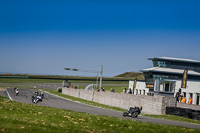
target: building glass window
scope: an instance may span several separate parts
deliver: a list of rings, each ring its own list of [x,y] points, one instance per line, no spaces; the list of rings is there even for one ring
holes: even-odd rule
[[[164,87],[166,92],[169,92],[170,88],[170,82],[165,82],[165,83]]]
[[[170,82],[170,92],[175,92],[175,82]]]
[[[185,98],[186,96],[186,92],[183,92],[184,96]]]
[[[153,61],[154,68],[155,67],[169,67],[170,66],[170,62],[166,61]]]

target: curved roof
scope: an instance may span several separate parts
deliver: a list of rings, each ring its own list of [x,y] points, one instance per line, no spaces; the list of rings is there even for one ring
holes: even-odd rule
[[[200,64],[200,61],[189,59],[178,58],[168,57],[156,57],[154,58],[148,58],[148,60],[159,60],[170,61],[183,62],[193,63],[197,63]]]
[[[183,74],[184,70],[182,69],[176,69],[168,68],[156,67],[152,67],[154,68],[150,68],[141,70],[143,72],[155,72],[170,73],[179,74]],[[188,75],[191,75],[200,76],[200,73],[197,72],[192,70],[188,70]]]

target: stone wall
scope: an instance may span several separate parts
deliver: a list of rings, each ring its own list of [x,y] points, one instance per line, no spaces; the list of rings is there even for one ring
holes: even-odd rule
[[[127,109],[130,107],[138,106],[142,106],[143,108],[142,112],[148,114],[159,114],[157,115],[165,114],[166,110],[166,106],[175,106],[176,102],[175,103],[175,98],[167,98],[163,96],[156,95],[154,96],[138,95],[134,95],[122,93],[104,92],[98,92],[90,90],[76,89],[67,88],[63,87],[62,89],[62,93],[68,95],[84,99],[89,101],[93,101],[99,103],[120,108]]]
[[[183,103],[177,103],[177,107],[182,108],[188,108],[194,110],[200,110],[200,106],[198,105],[189,104]]]

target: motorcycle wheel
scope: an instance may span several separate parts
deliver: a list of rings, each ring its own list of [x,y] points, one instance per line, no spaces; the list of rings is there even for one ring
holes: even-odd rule
[[[138,116],[138,112],[133,112],[131,116],[131,117],[136,118]]]
[[[123,115],[125,117],[128,115],[127,112],[124,112]]]
[[[36,99],[35,104],[37,104],[39,100],[40,99]]]

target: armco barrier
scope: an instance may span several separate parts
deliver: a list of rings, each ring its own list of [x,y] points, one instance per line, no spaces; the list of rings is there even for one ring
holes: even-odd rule
[[[122,93],[104,92],[98,92],[91,90],[75,89],[62,87],[62,93],[68,95],[75,97],[76,97],[90,101],[92,101],[103,104],[120,108],[127,109],[130,107],[138,106],[142,106],[143,108],[143,113],[152,114],[159,114],[157,115],[165,114],[166,110],[166,106],[171,105],[169,106],[175,107],[176,105],[175,98],[167,98],[163,96],[159,96],[157,95],[153,96],[139,95],[134,95]]]

